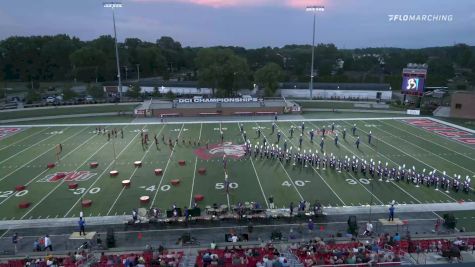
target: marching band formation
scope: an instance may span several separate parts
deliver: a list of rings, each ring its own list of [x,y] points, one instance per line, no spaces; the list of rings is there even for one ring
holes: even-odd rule
[[[376,178],[380,181],[392,182],[391,181],[412,183],[417,187],[423,186],[430,187],[448,192],[452,191],[457,192],[461,191],[469,193],[471,189],[470,184],[471,180],[468,175],[463,179],[461,174],[455,174],[451,177],[444,171],[441,173],[435,170],[429,171],[425,169],[417,172],[415,166],[408,167],[404,164],[401,166],[389,166],[388,162],[376,161],[372,159],[368,161],[351,156],[338,157],[332,154],[329,155],[323,152],[325,130],[322,128],[322,138],[320,142],[320,148],[322,152],[307,150],[301,150],[305,126],[304,121],[301,126],[301,133],[299,137],[299,148],[295,150],[292,146],[288,148],[287,141],[284,139],[283,146],[279,146],[281,137],[281,131],[277,132],[277,144],[270,144],[264,135],[261,145],[258,141],[254,146],[248,138],[241,123],[240,129],[245,141],[245,155],[249,157],[272,160],[276,159],[280,160],[283,164],[302,167],[312,167],[323,170],[328,169],[339,172],[353,172],[355,175],[359,173],[366,177]],[[293,126],[289,130],[290,137],[291,139],[295,130]],[[261,130],[259,127],[256,131],[258,139],[261,137]],[[314,138],[314,130],[309,133],[312,143]],[[338,135],[336,134],[334,139],[336,146],[338,143]],[[352,129],[353,136],[356,134],[356,124]],[[371,132],[368,133],[368,142],[371,143]],[[359,148],[359,136],[356,140],[355,145]],[[274,122],[272,125],[272,134],[275,130]],[[343,138],[345,138],[346,130],[343,130]],[[332,124],[332,133],[334,130],[334,124]]]

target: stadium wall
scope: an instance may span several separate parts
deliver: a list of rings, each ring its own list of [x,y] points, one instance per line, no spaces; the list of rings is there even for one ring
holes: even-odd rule
[[[175,116],[210,116],[215,115],[219,116],[242,115],[255,115],[275,113],[279,114],[283,114],[284,110],[283,107],[245,107],[247,108],[237,107],[233,108],[227,107],[229,108],[178,108],[156,109],[151,109],[151,116],[158,117],[162,115],[167,116],[171,114]]]
[[[452,94],[451,99],[450,116],[456,118],[475,119],[475,92],[463,92],[459,91]]]
[[[316,98],[322,98],[326,99],[331,98],[341,98],[339,99],[357,98],[367,100],[377,100],[378,93],[381,93],[381,100],[392,100],[392,91],[388,90],[387,91],[365,90],[332,90],[314,89],[312,95]],[[310,91],[307,89],[280,89],[280,95],[284,97],[305,98],[310,98]]]

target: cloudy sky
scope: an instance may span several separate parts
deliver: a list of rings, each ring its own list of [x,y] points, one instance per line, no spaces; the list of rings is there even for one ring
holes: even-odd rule
[[[448,45],[464,42],[475,46],[475,0],[123,0],[124,7],[116,11],[119,41],[129,37],[136,37],[153,42],[161,36],[170,36],[179,41],[185,46],[199,46],[230,45],[251,48],[266,46],[282,46],[286,44],[311,44],[313,19],[312,14],[305,12],[305,6],[311,4],[325,5],[325,11],[317,14],[317,43],[333,43],[342,48],[354,48],[384,46],[414,48],[431,46]],[[0,0],[0,40],[15,35],[47,35],[65,33],[88,41],[104,34],[112,34],[112,11],[102,7],[102,0]],[[388,16],[393,14],[398,15],[453,15],[453,21],[425,22],[390,22]]]

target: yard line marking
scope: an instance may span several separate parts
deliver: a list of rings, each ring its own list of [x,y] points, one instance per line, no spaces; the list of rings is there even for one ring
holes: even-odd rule
[[[279,163],[282,168],[286,174],[286,175],[291,182],[294,188],[300,197],[300,198],[303,202],[304,199],[300,192],[296,186],[293,180],[289,174],[288,173],[284,166],[280,160],[278,160]],[[267,138],[264,133],[264,131],[262,131],[262,135],[267,139]],[[257,123],[255,124],[259,127],[261,126]]]
[[[444,160],[465,170],[466,170],[471,173],[474,174],[475,172],[464,167],[443,157],[428,150],[424,148],[419,146],[416,144],[405,139],[403,139],[386,131],[380,128],[378,129],[388,134],[415,146],[430,153],[431,154],[436,156]],[[423,139],[431,143],[437,144],[437,145],[445,148],[449,150],[451,150],[443,146],[428,140],[422,137],[419,138]],[[467,157],[468,158],[473,161],[475,159]],[[386,125],[389,125],[390,127],[397,128],[388,124]],[[402,128],[401,130],[406,132],[408,132],[404,130]],[[461,154],[459,153],[455,152],[458,154]]]
[[[51,216],[49,215],[45,218],[47,219]]]
[[[153,205],[157,196],[164,178],[170,162],[171,162],[172,157],[178,143],[173,147],[164,170],[156,191],[154,195],[154,197],[150,205],[150,207],[151,209]],[[177,140],[179,140],[181,134],[185,124],[182,124],[180,131],[177,137]]]
[[[333,189],[325,180],[321,174],[312,166],[311,167],[320,178],[327,186],[340,201],[343,205],[344,206],[346,206],[345,202],[341,199],[341,198]],[[287,136],[283,130],[279,127],[278,123],[276,123],[277,128],[279,129],[286,139],[290,141],[291,143],[295,145],[293,141],[287,137]]]
[[[29,135],[9,145],[2,148],[0,148],[0,152],[1,151],[11,146],[23,141],[28,138],[30,138],[46,130],[51,128],[52,127],[48,127],[31,135]]]
[[[23,215],[20,219],[22,219],[28,214],[32,211],[38,206],[47,198],[57,189],[64,184],[65,180],[63,179],[51,190],[39,201],[30,209],[29,208],[28,212]],[[104,147],[108,144],[109,144],[109,142],[105,142],[101,147],[92,154],[73,171],[76,171],[78,170],[84,165],[96,154]],[[98,135],[93,135],[85,141],[77,147],[76,146],[75,150],[81,147],[88,142],[88,141],[97,136]]]
[[[139,137],[140,132],[137,132],[137,133],[125,147],[117,154],[116,158],[111,161],[110,163],[98,177],[89,187],[88,189],[84,191],[84,192],[72,206],[66,213],[64,216],[65,217],[74,209],[77,204],[85,195],[100,179],[106,172],[114,163],[119,156],[127,149],[129,145],[133,143],[133,142],[138,135]],[[145,127],[145,124],[142,128],[142,131]]]
[[[400,149],[385,141],[381,138],[378,138],[380,141],[400,151],[406,155],[414,159],[415,159],[424,165],[425,165],[433,169],[433,170],[437,170],[437,168],[435,168],[428,164],[422,161],[416,157],[407,153],[404,151]],[[381,152],[375,151],[384,157],[388,159],[392,162],[398,166],[401,166],[383,154],[379,153]],[[439,192],[440,192],[448,197],[454,201],[457,201],[444,192],[440,190]],[[365,133],[365,134],[369,134],[368,133],[360,128],[359,130]],[[374,150],[372,147],[364,143],[363,144]],[[382,129],[377,128],[380,130]],[[381,131],[385,132],[384,130]]]
[[[29,164],[34,161],[40,157],[44,155],[53,149],[55,149],[55,147],[51,147],[53,148],[48,149],[36,157],[20,166],[20,167],[9,173],[2,178],[1,177],[0,182],[2,181],[14,173],[18,171]],[[69,137],[61,141],[63,143],[75,136],[77,135],[86,129],[87,127],[84,128],[84,129]],[[39,174],[40,175],[47,171],[49,169],[46,169],[46,170]],[[70,153],[66,154],[69,155],[69,154]],[[36,178],[37,177],[33,178],[36,179]],[[52,136],[54,136],[53,134]],[[63,156],[62,158],[64,158]]]
[[[5,235],[6,237],[6,235],[10,230],[11,229],[7,229],[0,237],[0,239],[4,237]]]
[[[126,187],[124,186],[122,186],[121,190],[117,196],[115,200],[106,214],[106,216],[108,216],[123,193]],[[143,155],[140,161],[143,161],[146,157],[150,150],[153,145],[150,145]],[[139,168],[137,167],[135,167],[132,173],[129,178],[129,180],[130,182],[133,178],[136,172]],[[159,136],[162,131],[164,127],[163,125],[157,135]],[[159,189],[160,188],[157,188],[157,192]]]
[[[383,204],[383,201],[382,201],[375,195],[370,191],[361,183],[359,179],[354,176],[351,172],[347,172],[351,177],[371,195],[376,198],[376,200],[380,202],[380,204]],[[342,143],[341,142],[341,146],[351,153],[352,154],[353,154],[361,160],[363,160],[362,158],[357,155],[356,155],[348,148]],[[311,122],[309,123],[312,124],[317,130],[321,127],[319,127],[315,124]],[[327,135],[332,139],[334,139],[335,138],[330,135]],[[309,137],[305,135],[306,138],[309,139]],[[295,124],[293,123],[292,123],[293,125]]]
[[[51,135],[44,139],[30,146],[29,146],[22,150],[5,159],[1,161],[0,160],[0,164],[1,164],[16,156],[17,156],[23,152],[33,147],[37,146],[41,143],[53,137],[57,136],[58,135],[51,134]],[[71,127],[67,127],[66,129],[65,127],[63,131],[67,131],[65,130]]]
[[[37,179],[39,177],[48,171],[50,170],[47,167],[46,169],[29,181],[24,185],[27,186]],[[84,129],[73,135],[63,140],[62,142],[64,142],[77,135],[87,128],[86,126]],[[71,154],[77,149],[80,147],[76,147],[76,148],[69,152],[63,157],[62,157],[63,159],[67,157]],[[1,200],[0,205],[4,203],[13,196],[15,195],[13,194],[12,194],[6,198],[2,201]],[[16,169],[16,171],[21,169],[22,167],[18,168],[20,169]],[[5,179],[6,176],[0,180],[1,182],[4,178]]]
[[[260,179],[259,177],[253,161],[251,157],[253,156],[249,157],[252,166],[258,182],[258,184],[261,190],[261,192],[264,198],[264,200],[266,204],[267,208],[269,208],[269,204],[266,196],[260,181]],[[241,123],[237,122],[238,129],[240,134],[240,124]],[[243,135],[241,133],[241,138],[246,142]]]
[[[56,218],[60,217],[59,216],[58,213],[55,217]]]
[[[194,189],[194,186],[196,174],[196,170],[197,166],[198,156],[195,157],[194,173],[193,171],[192,185],[191,189],[190,198],[189,207],[193,206],[192,205],[192,201]],[[200,127],[200,131],[199,136],[198,143],[200,143],[202,131],[202,127],[203,125],[201,122]],[[229,203],[229,198],[228,201]]]

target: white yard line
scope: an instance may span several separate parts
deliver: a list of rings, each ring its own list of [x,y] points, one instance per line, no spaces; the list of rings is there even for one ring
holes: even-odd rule
[[[167,170],[172,158],[174,152],[179,142],[174,145],[174,146],[167,161],[167,163],[164,170],[157,188],[156,187],[156,191],[150,205],[150,208],[152,208],[161,186]],[[184,125],[186,124],[182,124],[180,131],[177,137],[177,140],[179,140],[180,136],[183,131]]]
[[[400,151],[406,155],[414,159],[415,159],[424,165],[425,165],[432,168],[432,169],[437,170],[437,169],[423,162],[415,157],[396,147],[386,142],[381,138],[378,138],[374,140],[379,140],[395,149]],[[384,157],[395,164],[396,166],[400,166],[401,165],[397,163],[383,154],[377,151],[370,146],[364,143],[362,143],[362,144],[367,146],[378,154]],[[443,194],[449,198],[455,201],[458,201],[441,190],[438,191]],[[360,128],[357,130],[359,130],[365,133],[365,134],[369,134],[368,133]],[[348,122],[347,124],[351,126]],[[391,183],[395,184],[394,182]]]
[[[279,159],[278,162],[279,162],[282,169],[283,169],[286,174],[286,175],[291,182],[291,183],[296,191],[300,197],[300,198],[303,202],[304,199],[300,192],[296,186],[293,180],[286,170],[281,161]],[[267,139],[266,135],[263,132],[265,131],[262,131],[262,135]],[[257,123],[255,124],[259,127],[261,126]]]
[[[323,181],[332,192],[339,200],[343,205],[344,206],[346,206],[346,204],[342,199],[335,191],[327,182],[319,172],[312,166],[311,167],[322,181]],[[281,130],[281,132],[287,140],[288,140],[292,143],[293,143],[292,139],[288,138],[284,131],[278,126],[278,122],[276,125],[279,130]],[[294,143],[295,147],[297,147],[296,143],[295,145]],[[279,122],[281,122],[280,120]]]
[[[251,156],[249,158],[255,174],[256,176],[256,178],[265,202],[267,207],[268,208],[269,208],[269,204],[266,196],[260,181],[260,179]],[[237,124],[239,130],[240,132],[240,124],[238,121]],[[241,134],[242,139],[246,142],[243,135]]]
[[[122,195],[125,189],[125,186],[122,186],[121,190],[117,196],[115,200],[106,214],[107,217],[115,206],[117,202]],[[145,158],[153,145],[151,144],[147,149],[146,151],[140,160],[142,163]],[[136,172],[139,168],[140,167],[135,167],[135,168],[129,178],[128,178],[131,182]],[[165,126],[162,126],[160,130],[157,135],[158,136],[159,136]]]
[[[193,171],[192,185],[191,189],[190,198],[189,207],[193,206],[192,205],[192,201],[193,197],[194,188],[196,173],[197,164],[198,156],[196,156],[195,158],[194,173]],[[200,143],[202,131],[202,127],[203,125],[201,122],[200,127],[200,131],[198,141]]]
[[[436,154],[416,144],[405,139],[401,138],[386,131],[380,128],[377,128],[380,130],[390,135],[403,141],[421,149],[427,152],[432,155],[437,157],[458,167],[467,171],[472,174],[475,174],[475,171],[470,170],[458,164]],[[456,154],[459,154],[470,159],[470,160],[475,161],[475,160],[459,153]],[[421,137],[421,138],[434,144],[439,144],[430,141]],[[405,132],[408,132],[404,130],[399,128],[397,128],[395,129],[399,129]],[[396,127],[389,125],[390,126],[394,128]],[[440,146],[444,148],[446,147],[439,145]],[[453,151],[451,150],[447,148],[448,150]]]
[[[24,185],[27,186],[33,182],[43,174],[49,170],[49,169],[46,168],[46,169],[32,179],[28,181],[28,182]],[[80,145],[66,154],[63,158],[62,156],[63,159],[69,156],[70,155],[79,148],[82,144]],[[83,131],[83,130],[87,128],[86,126],[84,129],[71,136],[61,142],[64,142],[77,135]],[[14,195],[15,194],[11,194],[11,195],[0,202],[0,205],[7,201],[8,199]],[[20,168],[16,170],[18,170],[22,168],[21,166]],[[2,181],[4,179],[3,177]]]
[[[83,194],[81,194],[81,195],[72,206],[66,213],[63,217],[67,217],[70,212],[74,209],[79,202],[89,191],[104,175],[114,163],[115,162],[117,158],[119,158],[122,153],[127,149],[139,135],[140,134],[140,130],[123,149],[117,154],[116,158],[111,161],[110,163],[99,176],[88,188],[89,189],[85,190]],[[144,126],[143,125],[142,130],[146,127]]]
[[[354,176],[351,172],[347,172],[353,179],[354,180],[364,189],[378,201],[381,203],[379,204],[384,204],[384,202],[382,201],[375,195],[370,191],[361,183],[359,179]],[[338,144],[340,145],[348,151],[353,154],[353,152],[349,149],[342,143]],[[319,127],[318,126],[312,123],[309,124],[312,124],[318,131]],[[309,138],[305,133],[304,135],[308,140]],[[327,135],[332,139],[334,139],[331,135]],[[362,160],[361,158],[356,155],[354,156],[356,156]]]
[[[26,139],[30,138],[41,133],[46,130],[51,128],[52,127],[48,127],[31,135],[29,135],[9,145],[2,148],[0,148],[0,151],[5,149],[16,144],[21,142],[25,140]],[[4,140],[3,138],[2,142]],[[13,134],[12,136],[14,136]]]
[[[62,185],[64,184],[65,180],[63,179],[58,183],[56,187],[55,187],[51,190],[39,201],[20,218],[20,219],[24,219],[24,217],[28,215],[31,212],[38,206],[47,198],[58,188]],[[74,171],[76,171],[78,170],[85,164],[96,154],[105,146],[109,143],[107,142],[105,142],[101,147],[92,154],[83,162],[79,165],[77,167]],[[81,144],[76,149],[82,146],[88,142],[88,141],[97,136],[98,135],[92,135],[92,136]]]
[[[5,235],[6,237],[6,235],[10,230],[11,229],[7,229],[0,237],[0,239],[4,237]]]
[[[20,154],[25,151],[29,149],[39,145],[41,143],[53,137],[58,136],[54,134],[51,134],[51,135],[44,139],[40,141],[33,144],[34,145],[29,146],[22,150],[5,159],[1,161],[0,160],[0,164],[2,164],[12,158],[19,155]],[[68,127],[63,130],[66,131],[69,127]]]

